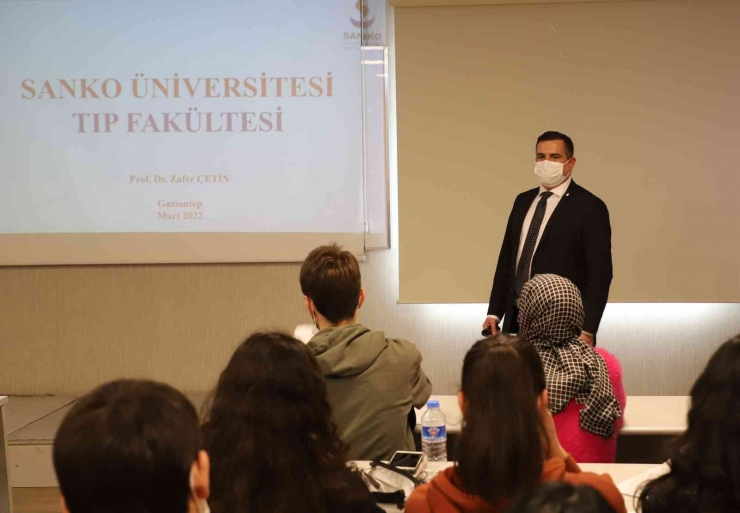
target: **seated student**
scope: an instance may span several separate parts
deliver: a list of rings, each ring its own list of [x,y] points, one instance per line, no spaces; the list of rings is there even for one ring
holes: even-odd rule
[[[102,385],[77,401],[63,420],[54,439],[53,460],[62,495],[62,510],[67,513],[207,513],[209,490],[209,457],[202,449],[199,420],[194,407],[181,393],[168,385],[147,381],[121,380]]]
[[[239,346],[219,378],[210,407],[206,407],[206,422],[203,427],[206,447],[211,456],[212,468],[211,506],[214,513],[257,512],[284,513],[298,511],[307,513],[380,512],[360,477],[347,467],[346,448],[338,437],[326,396],[326,385],[315,359],[307,346],[289,336],[278,333],[256,333]]]
[[[308,347],[313,351],[326,378],[330,401],[340,437],[350,448],[350,460],[390,459],[396,450],[416,450],[409,419],[415,407],[422,407],[430,396],[432,384],[421,369],[422,356],[415,346],[406,340],[389,338],[381,331],[372,331],[358,322],[357,313],[365,299],[358,262],[353,255],[334,244],[317,248],[310,253],[301,267],[300,282],[307,309],[319,331],[308,343]]]
[[[561,482],[548,482],[540,485],[533,496],[508,509],[506,513],[616,513],[613,507],[594,489],[588,486],[580,485],[576,486]]]
[[[406,513],[440,512],[493,513],[504,511],[507,506],[532,495],[540,482],[561,481],[573,484],[583,484],[596,488],[618,513],[626,511],[621,494],[609,476],[583,472],[559,442],[548,406],[548,394],[541,362],[534,347],[523,339],[501,334],[476,342],[465,356],[462,375],[462,389],[458,396],[464,422],[457,449],[458,463],[437,475],[430,483],[416,488],[407,502]]]
[[[740,334],[723,344],[714,354],[692,388],[687,430],[677,438],[671,450],[669,460],[670,472],[646,484],[640,495],[640,510],[644,513],[693,512],[727,513],[740,511]]]
[[[615,357],[603,349],[593,349],[578,338],[583,324],[584,313],[580,292],[574,284],[565,278],[551,274],[542,274],[534,277],[524,285],[519,300],[519,335],[533,343],[543,362],[550,405],[558,435],[565,449],[579,462],[606,463],[615,461],[618,434],[623,424],[622,416],[626,403],[620,364]]]

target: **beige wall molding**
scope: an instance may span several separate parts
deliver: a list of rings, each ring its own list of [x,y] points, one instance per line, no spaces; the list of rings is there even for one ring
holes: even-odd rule
[[[332,233],[168,233],[151,232],[147,233],[57,233],[35,234],[0,234],[0,266],[55,265],[81,265],[217,263],[267,262],[301,262],[315,246],[334,241],[360,257],[364,252],[364,234]]]

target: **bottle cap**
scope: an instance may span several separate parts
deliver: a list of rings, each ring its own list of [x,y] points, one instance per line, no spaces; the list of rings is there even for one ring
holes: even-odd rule
[[[434,399],[430,399],[427,403],[427,407],[430,409],[435,408],[439,408],[440,405],[438,400]]]

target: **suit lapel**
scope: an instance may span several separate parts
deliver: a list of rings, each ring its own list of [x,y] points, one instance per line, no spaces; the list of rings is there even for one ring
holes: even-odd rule
[[[527,192],[524,198],[522,199],[521,204],[515,213],[512,221],[513,239],[512,251],[513,257],[514,267],[516,267],[516,262],[520,245],[521,233],[525,217],[530,208],[532,203],[539,194],[539,188],[537,188]]]
[[[564,213],[568,211],[572,203],[574,194],[577,194],[577,189],[580,187],[572,180],[571,183],[563,196],[554,210],[545,228],[535,253],[541,248],[545,240],[553,225],[563,219],[564,219]]]

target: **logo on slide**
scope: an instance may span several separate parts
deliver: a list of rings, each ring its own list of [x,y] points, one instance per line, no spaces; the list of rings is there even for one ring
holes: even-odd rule
[[[378,46],[384,44],[385,21],[383,8],[372,11],[372,13],[365,0],[358,0],[354,6],[359,16],[356,18],[350,14],[349,19],[354,29],[351,31],[342,33],[345,44],[345,49],[356,51],[359,46]]]
[[[360,20],[356,20],[350,16],[350,21],[355,27],[367,29],[374,23],[375,19],[373,18],[368,18],[369,13],[370,11],[368,7],[362,0],[358,0],[354,7],[361,13]]]

